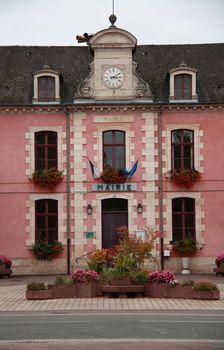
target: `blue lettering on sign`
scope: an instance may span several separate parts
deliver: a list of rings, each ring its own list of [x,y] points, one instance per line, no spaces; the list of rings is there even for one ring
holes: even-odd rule
[[[136,183],[125,183],[123,184],[93,184],[92,186],[92,190],[96,192],[106,191],[109,192],[113,191],[117,192],[126,191],[126,192],[135,191],[137,190],[137,186]]]

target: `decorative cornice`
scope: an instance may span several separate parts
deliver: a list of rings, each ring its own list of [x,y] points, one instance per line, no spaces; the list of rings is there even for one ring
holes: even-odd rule
[[[0,105],[0,113],[16,113],[20,114],[25,113],[59,113],[64,112],[65,108],[70,112],[82,111],[103,112],[115,112],[119,111],[126,112],[130,112],[138,110],[147,111],[156,111],[160,110],[168,112],[171,111],[220,111],[224,110],[224,103],[206,103],[202,104],[196,103],[189,104],[152,103],[144,101],[135,101],[135,103],[128,101],[93,101],[86,103],[84,101],[77,104],[57,105],[19,105],[15,106],[9,105]]]

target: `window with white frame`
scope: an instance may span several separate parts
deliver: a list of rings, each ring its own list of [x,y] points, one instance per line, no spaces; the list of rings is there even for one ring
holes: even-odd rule
[[[189,234],[193,237],[195,238],[195,199],[193,198],[179,197],[181,198],[176,198],[172,199],[172,235],[173,241],[177,241],[185,239]]]
[[[54,242],[52,241],[58,240],[58,201],[53,199],[41,199],[36,201],[35,202],[35,240],[41,240],[46,242],[50,244]]]
[[[34,79],[33,83],[34,89],[33,99],[33,103],[37,104],[40,103],[60,103],[60,84],[59,73],[55,71],[50,69],[48,66],[44,66],[44,68],[34,74]]]
[[[52,131],[40,131],[35,133],[35,170],[42,170],[52,168],[57,168],[58,161],[57,146],[57,133]]]
[[[179,129],[178,130],[174,130],[170,133],[172,133],[171,138],[171,161],[172,169],[185,169],[183,168],[189,169],[194,168],[194,134],[193,130]]]
[[[169,83],[169,101],[172,102],[197,102],[198,100],[197,94],[196,91],[196,78],[197,70],[193,68],[189,67],[184,63],[181,63],[179,66],[169,71],[170,78]]]
[[[107,131],[103,132],[103,167],[104,169],[107,165],[115,169],[124,169],[125,167],[125,133],[124,131],[114,130],[109,130],[111,131]]]

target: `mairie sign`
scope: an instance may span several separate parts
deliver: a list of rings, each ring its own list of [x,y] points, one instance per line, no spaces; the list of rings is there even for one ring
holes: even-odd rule
[[[104,184],[101,183],[97,184],[93,184],[92,186],[92,190],[96,192],[106,191],[113,192],[123,192],[123,191],[127,192],[136,191],[137,187],[136,183],[131,183],[113,184]]]

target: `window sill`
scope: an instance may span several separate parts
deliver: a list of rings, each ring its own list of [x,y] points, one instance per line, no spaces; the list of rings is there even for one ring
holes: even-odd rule
[[[172,103],[197,103],[198,101],[197,97],[196,99],[169,99],[169,102]]]

